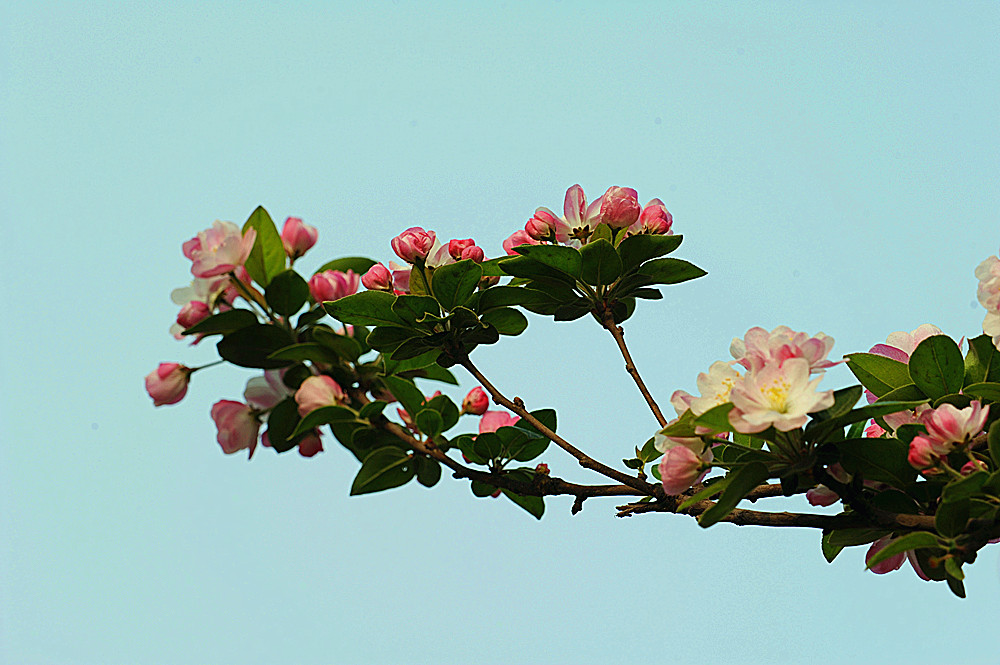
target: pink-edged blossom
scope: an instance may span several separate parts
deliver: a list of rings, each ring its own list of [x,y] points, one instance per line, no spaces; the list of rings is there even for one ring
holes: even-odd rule
[[[525,244],[536,245],[540,243],[529,235],[525,230],[517,230],[502,243],[502,247],[508,255],[518,255],[513,249]]]
[[[867,438],[878,438],[883,436],[886,432],[881,426],[876,423],[873,419],[865,430],[863,435]]]
[[[479,434],[490,432],[494,432],[501,427],[513,425],[520,420],[520,417],[504,411],[486,411],[482,416],[479,422]]]
[[[668,495],[676,495],[681,493],[703,478],[708,468],[708,463],[712,458],[712,450],[707,446],[701,456],[685,445],[676,445],[665,453],[658,466],[664,490]]]
[[[381,263],[375,263],[361,278],[361,283],[370,290],[393,291],[393,277],[391,272]]]
[[[806,358],[789,358],[780,364],[774,363],[750,372],[732,388],[730,400],[736,407],[730,412],[729,419],[735,430],[742,433],[758,433],[772,426],[781,431],[788,431],[805,425],[807,419],[806,414],[829,408],[834,402],[833,391],[816,392],[820,377],[810,380],[810,364]]]
[[[835,491],[824,485],[820,484],[806,492],[806,498],[810,505],[817,506],[830,506],[838,501],[841,497]]]
[[[916,575],[925,581],[931,581],[921,568],[917,559],[915,551],[910,550],[893,556],[869,568],[873,573],[880,574],[885,574],[899,569],[902,565],[904,560],[908,560]],[[895,539],[891,536],[885,536],[872,543],[866,555],[866,563],[872,559],[876,554],[890,544]]]
[[[478,386],[469,391],[463,400],[462,405],[462,414],[482,415],[487,411],[489,404],[489,398],[483,389]]]
[[[710,367],[708,372],[699,373],[697,380],[697,385],[701,395],[691,400],[689,406],[693,413],[700,416],[712,408],[730,401],[730,393],[742,376],[728,363],[721,361],[716,361]]]
[[[539,207],[535,212],[534,216],[525,224],[525,231],[531,238],[539,241],[546,240],[550,240],[555,238],[556,231],[562,224],[561,220],[550,210],[544,207]]]
[[[827,356],[834,344],[834,339],[820,332],[813,336],[800,332],[796,332],[782,325],[769,332],[760,327],[751,328],[746,334],[744,339],[734,338],[730,347],[730,352],[736,361],[749,370],[757,370],[770,363],[781,363],[792,358],[803,358],[808,361],[810,373],[822,372],[838,363],[827,360]]]
[[[313,275],[308,282],[310,294],[316,303],[332,301],[357,293],[360,277],[349,269],[345,272],[337,270],[327,270]]]
[[[687,437],[669,436],[664,433],[665,430],[678,422],[679,418],[675,418],[667,422],[664,428],[658,431],[654,435],[654,448],[663,454],[672,448],[678,446],[682,446],[690,448],[699,452],[704,448],[704,443],[700,437]]]
[[[908,363],[909,357],[920,343],[931,336],[944,334],[941,329],[931,324],[922,324],[909,333],[901,331],[893,332],[887,336],[885,344],[877,344],[870,349],[870,353],[885,356],[904,363]]]
[[[307,377],[299,387],[295,394],[295,400],[298,405],[298,411],[300,416],[304,417],[312,411],[322,407],[344,404],[348,400],[345,392],[331,377],[324,375]]]
[[[941,456],[939,453],[939,447],[934,440],[929,437],[922,435],[916,435],[909,444],[908,461],[914,468],[921,470],[936,466]]]
[[[567,190],[564,201],[564,224],[558,226],[556,230],[556,237],[558,242],[572,246],[578,247],[588,239],[590,235],[601,221],[602,197],[588,205],[582,187],[577,183]]]
[[[155,406],[160,406],[174,404],[182,400],[187,392],[191,369],[179,363],[160,363],[157,368],[145,377],[145,387],[148,394],[153,400]]]
[[[305,254],[308,250],[314,246],[318,238],[318,230],[314,227],[303,222],[301,218],[288,217],[285,222],[281,234],[282,243],[287,256],[294,261]]]
[[[990,256],[978,265],[974,273],[979,282],[977,290],[977,297],[982,306],[991,311],[995,311],[1000,305],[1000,259],[996,256]]]
[[[628,227],[638,220],[642,210],[639,204],[636,190],[623,187],[611,186],[601,198],[600,217],[601,222],[607,224],[613,228],[623,228]]]
[[[648,202],[643,208],[638,218],[629,228],[629,235],[647,234],[666,235],[672,235],[672,215],[668,212],[660,199],[656,198]]]
[[[232,454],[240,450],[249,449],[249,454],[251,458],[257,445],[260,423],[254,410],[246,404],[229,400],[221,400],[212,406],[211,415],[218,429],[217,440],[225,454]]]
[[[968,407],[960,409],[951,404],[946,403],[924,414],[922,419],[927,429],[928,436],[939,446],[938,450],[945,454],[951,451],[957,444],[961,445],[966,443],[973,437],[983,431],[989,412],[989,406],[982,407],[978,400],[973,400]]]
[[[393,250],[397,256],[408,263],[414,263],[418,260],[424,260],[430,252],[436,240],[436,234],[419,227],[411,227],[392,239],[391,244]]]
[[[1000,351],[1000,310],[988,312],[984,319],[982,326],[983,332],[991,337],[994,346]]]
[[[388,268],[392,275],[393,287],[394,292],[399,293],[408,293],[410,288],[410,278],[412,267],[400,265],[390,260]]]
[[[284,384],[283,377],[286,370],[279,370],[266,370],[263,376],[255,377],[248,380],[244,392],[244,398],[247,404],[259,411],[267,411],[294,393]]]
[[[184,243],[182,248],[185,256],[193,261],[191,271],[195,277],[205,278],[225,274],[243,265],[249,256],[256,239],[256,229],[248,228],[245,234],[240,231],[239,227],[231,222],[216,221],[211,228],[201,231],[192,239]]]
[[[419,430],[409,412],[402,408],[397,408],[397,413],[403,422],[404,426],[409,430],[415,434],[419,434]]]
[[[211,314],[216,309],[224,310],[229,308],[233,303],[238,295],[237,291],[228,275],[223,275],[207,278],[194,278],[188,286],[175,289],[171,292],[171,301],[182,308],[176,321],[170,328],[170,332],[176,340],[183,339],[182,331],[191,325],[184,325],[181,321],[182,314],[188,320],[198,313],[203,304]],[[250,284],[250,279],[244,267],[240,266],[235,271],[238,278],[246,284]]]

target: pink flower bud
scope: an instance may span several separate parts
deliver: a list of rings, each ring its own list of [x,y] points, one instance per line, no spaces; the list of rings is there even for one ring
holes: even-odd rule
[[[820,485],[807,491],[806,494],[807,501],[814,506],[829,506],[837,502],[840,498],[838,494],[824,485]]]
[[[309,377],[303,381],[296,392],[294,397],[297,404],[299,415],[303,417],[312,411],[322,407],[344,404],[347,400],[347,396],[339,385],[331,377],[323,375]]]
[[[318,236],[318,231],[315,227],[305,224],[300,218],[288,217],[285,222],[281,235],[282,243],[286,253],[293,261],[306,253],[316,243]]]
[[[601,222],[605,223],[614,228],[628,227],[638,220],[641,210],[637,197],[637,193],[634,189],[611,186],[603,196],[600,210]]]
[[[205,302],[193,300],[183,306],[178,315],[176,320],[178,325],[185,330],[197,324],[211,315],[211,309]]]
[[[476,263],[481,263],[485,258],[484,250],[480,247],[476,246],[471,246],[462,251],[461,259],[468,259],[473,261]]]
[[[470,414],[479,416],[484,414],[487,410],[489,405],[489,399],[484,390],[480,387],[475,387],[465,397],[462,404],[462,414]]]
[[[549,239],[553,237],[559,222],[558,218],[547,208],[541,207],[536,210],[533,217],[529,219],[525,226],[525,232],[532,238],[539,241]]]
[[[448,251],[452,258],[459,261],[462,257],[462,254],[465,249],[475,246],[475,240],[471,239],[454,239],[449,241],[448,246]]]
[[[490,432],[494,432],[501,427],[514,425],[521,417],[512,415],[504,411],[486,411],[480,420],[479,427],[479,434]]]
[[[321,439],[320,430],[314,428],[313,432],[308,434],[299,442],[298,447],[299,454],[304,457],[312,457],[324,450]]]
[[[926,436],[918,435],[911,441],[909,446],[908,461],[915,469],[926,469],[937,465],[939,456],[935,450],[934,442]]]
[[[361,278],[361,283],[370,290],[393,291],[393,280],[392,275],[388,269],[381,263],[375,263]]]
[[[659,469],[664,490],[669,495],[677,495],[690,488],[703,475],[706,465],[698,455],[686,446],[679,445],[669,449],[664,455],[659,465]]]
[[[147,392],[153,400],[155,406],[169,405],[179,402],[185,395],[188,388],[189,379],[191,372],[190,368],[177,363],[160,363],[158,368],[145,377],[145,385]]]
[[[896,570],[901,567],[906,557],[905,552],[893,556],[869,568],[873,573],[880,574],[885,574]],[[876,554],[890,544],[892,540],[892,536],[885,536],[872,543],[866,555],[866,563],[872,559]]]
[[[392,239],[391,244],[393,250],[401,259],[409,263],[425,259],[435,243],[436,236],[433,231],[427,231],[419,227],[411,227]]]
[[[409,413],[405,409],[401,408],[397,408],[397,413],[403,422],[407,429],[414,433],[419,433],[419,430],[416,425]]]
[[[409,292],[410,278],[412,268],[408,266],[401,266],[390,260],[388,267],[392,275],[393,291],[398,294],[404,294]]]
[[[550,470],[547,464],[543,463],[540,463],[536,466],[535,471],[536,473],[542,475],[550,475]]]
[[[349,269],[346,273],[341,271],[329,270],[313,275],[309,282],[309,292],[316,303],[337,300],[357,292],[359,281],[359,276]]]
[[[221,400],[212,406],[211,415],[218,429],[217,440],[225,454],[232,454],[243,449],[249,449],[249,456],[252,457],[258,438],[260,423],[251,407],[245,404],[229,400]]]
[[[536,245],[540,243],[529,235],[526,231],[522,230],[516,231],[502,243],[502,247],[508,255],[517,255],[513,248],[526,244]]]
[[[662,201],[658,199],[653,199],[643,208],[637,221],[630,227],[637,232],[651,234],[661,234],[666,235],[671,233],[672,221],[672,216],[666,209]]]
[[[967,476],[979,470],[987,471],[988,469],[985,463],[980,460],[976,460],[974,461],[970,460],[961,467],[960,472],[963,476]]]

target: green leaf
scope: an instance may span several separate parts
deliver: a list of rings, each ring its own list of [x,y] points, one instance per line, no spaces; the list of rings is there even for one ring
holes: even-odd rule
[[[636,455],[638,459],[644,463],[649,463],[655,461],[664,454],[655,448],[655,437],[651,437],[644,444],[641,449],[637,449]]]
[[[830,543],[832,532],[828,532],[823,534],[821,542],[823,556],[826,559],[828,563],[832,563],[842,550],[844,549],[843,546],[834,545]]]
[[[397,447],[387,446],[375,450],[365,457],[362,466],[353,483],[350,492],[352,496],[379,491],[401,486],[414,477],[416,464],[407,452]]]
[[[723,491],[730,483],[736,474],[730,474],[714,482],[707,485],[702,490],[687,498],[678,506],[678,510],[683,510],[698,502],[709,498]]]
[[[391,326],[376,326],[369,334],[366,341],[373,349],[384,352],[390,353],[396,349],[402,344],[419,336],[419,333],[410,328],[403,328]]]
[[[909,360],[909,374],[914,384],[930,397],[934,399],[953,393],[958,393],[962,390],[964,379],[964,360],[958,346],[950,337],[943,335],[932,335],[921,342],[912,353]]]
[[[499,334],[503,335],[514,336],[518,335],[524,331],[528,325],[526,317],[518,310],[509,307],[494,308],[481,316],[481,320],[485,323],[493,325]]]
[[[405,379],[393,376],[387,376],[382,378],[391,393],[400,403],[407,412],[412,415],[416,413],[422,408],[424,401],[424,396],[420,390],[410,381]]]
[[[408,325],[412,326],[430,317],[439,318],[441,313],[439,304],[435,299],[429,296],[415,295],[398,295],[391,306],[392,312]]]
[[[426,407],[435,410],[442,418],[441,432],[447,431],[456,425],[460,417],[460,413],[456,404],[446,395],[439,395],[426,402]]]
[[[896,412],[913,409],[922,404],[924,400],[909,402],[893,402],[879,400],[874,403],[851,411],[845,414],[823,421],[810,422],[806,429],[806,440],[817,442],[825,440],[830,433],[837,429],[859,422]]]
[[[435,296],[443,309],[450,312],[454,307],[465,304],[475,291],[482,277],[482,268],[472,260],[465,259],[437,268],[433,273],[431,286]]]
[[[324,303],[323,306],[327,313],[342,322],[348,324],[374,326],[391,326],[406,327],[405,322],[393,311],[392,306],[395,301],[395,296],[383,291],[368,290],[333,301]]]
[[[865,565],[869,569],[875,565],[893,556],[912,550],[927,548],[934,548],[940,546],[939,540],[937,536],[928,532],[911,532],[893,540],[884,548],[871,557]]]
[[[970,510],[970,501],[967,497],[951,501],[943,502],[939,505],[935,514],[935,527],[940,534],[947,538],[953,538],[963,533],[968,522]]]
[[[431,438],[439,435],[442,431],[443,427],[443,420],[439,412],[428,408],[424,408],[417,412],[414,421],[420,432]]]
[[[982,382],[1000,382],[1000,353],[993,344],[990,336],[984,334],[969,340],[969,350],[965,358],[965,385]]]
[[[840,441],[836,444],[841,456],[841,464],[849,473],[861,473],[866,480],[885,482],[902,489],[916,478],[916,470],[907,462],[908,446],[895,438],[864,438],[860,439]]]
[[[644,275],[653,284],[675,284],[698,278],[707,275],[706,271],[684,260],[671,258],[659,258],[646,263],[639,269],[639,274]]]
[[[981,491],[981,490],[991,475],[985,471],[979,470],[959,480],[955,480],[946,485],[942,491],[942,502],[947,503],[964,500]]]
[[[834,391],[834,404],[825,410],[810,414],[815,420],[828,420],[846,414],[856,405],[862,394],[863,390],[861,386],[853,386],[843,389]]]
[[[542,497],[538,496],[525,496],[519,495],[507,489],[502,489],[502,493],[509,499],[522,508],[537,519],[540,520],[544,513],[544,501]]]
[[[283,316],[291,316],[298,312],[308,300],[310,295],[308,283],[294,270],[285,270],[274,275],[265,290],[265,299],[272,310]]]
[[[476,436],[473,449],[478,457],[488,460],[498,459],[502,456],[504,447],[502,441],[496,433],[487,432]]]
[[[864,387],[880,398],[892,390],[912,383],[906,364],[880,355],[869,353],[855,353],[846,355],[848,366]]]
[[[542,304],[551,302],[552,298],[547,293],[526,287],[504,286],[495,286],[481,292],[477,309],[481,313],[500,307],[533,304]]]
[[[580,252],[574,248],[560,245],[538,244],[540,245],[524,245],[514,248],[516,252],[522,256],[560,272],[575,279],[581,277],[582,259]],[[513,261],[500,264],[506,272]]]
[[[234,309],[212,315],[182,332],[182,335],[202,334],[200,335],[225,334],[259,323],[257,316],[251,310],[241,309]]]
[[[578,298],[576,301],[558,306],[553,313],[553,317],[555,321],[572,321],[580,318],[590,312],[592,307],[590,301],[584,298]]]
[[[415,456],[416,468],[416,476],[419,483],[426,487],[433,487],[441,478],[442,472],[440,463],[436,460],[423,456]]]
[[[752,462],[729,473],[735,476],[729,482],[716,504],[707,510],[697,518],[699,525],[706,528],[718,522],[728,516],[748,493],[768,478],[770,474],[766,465],[760,462]]]
[[[981,382],[968,385],[963,388],[963,394],[995,402],[1000,402],[1000,383],[996,382]]]
[[[832,546],[843,547],[848,547],[862,545],[871,543],[887,535],[892,532],[886,530],[865,528],[853,528],[849,529],[840,529],[829,532],[829,541]]]
[[[928,401],[928,397],[918,388],[912,383],[891,390],[887,393],[878,398],[881,402],[901,401]]]
[[[583,281],[594,286],[612,284],[622,273],[622,261],[612,244],[608,240],[600,239],[596,241],[592,240],[578,251],[582,258],[580,275]]]
[[[351,362],[357,362],[358,358],[362,355],[363,349],[361,344],[355,336],[337,333],[325,327],[318,326],[311,329],[310,334],[315,342],[332,351],[336,356],[347,359]],[[360,334],[356,328],[354,334]]]
[[[263,207],[258,206],[251,214],[242,229],[244,235],[249,228],[255,228],[257,236],[254,245],[244,265],[248,273],[253,280],[262,286],[267,287],[274,276],[286,269],[286,254],[279,234],[270,216]]]
[[[276,326],[267,324],[256,324],[239,329],[226,335],[217,344],[218,353],[224,359],[237,366],[253,368],[272,369],[288,366],[292,361],[270,359],[271,354],[292,344],[293,340],[286,331]]]
[[[600,223],[593,231],[588,239],[588,244],[595,242],[602,239],[610,242],[612,239],[612,231],[610,226],[605,223]]]
[[[371,419],[379,416],[388,404],[386,401],[380,400],[375,400],[364,405],[359,411],[358,417],[362,419]]]
[[[996,467],[1000,468],[1000,420],[998,420],[993,422],[988,431],[987,437],[989,453]]]
[[[734,407],[732,403],[726,402],[710,409],[694,420],[695,424],[713,429],[717,433],[733,431],[733,429],[728,416]]]
[[[557,412],[553,409],[539,409],[528,413],[543,425],[553,432],[556,432],[557,422]],[[539,436],[543,436],[540,431],[526,419],[522,418],[517,421],[513,426]]]
[[[964,586],[963,581],[949,575],[947,578],[947,583],[953,594],[962,599],[966,598],[966,592]]]
[[[301,343],[285,347],[270,354],[268,358],[274,360],[309,361],[327,363],[337,363],[338,357],[325,347],[316,343]]]
[[[295,437],[318,427],[340,421],[356,420],[357,416],[352,410],[341,406],[331,405],[318,408],[312,411],[302,418],[291,436]]]
[[[953,578],[960,582],[964,580],[964,574],[961,567],[961,563],[956,559],[952,557],[945,560],[945,569],[951,580]]]
[[[476,497],[483,498],[491,496],[498,489],[494,486],[477,480],[472,480],[470,486],[472,492]]]
[[[275,405],[269,413],[267,419],[267,427],[268,440],[274,450],[279,453],[285,452],[296,446],[297,442],[294,432],[299,421],[299,416],[297,410],[297,405],[293,397],[288,397]]]
[[[419,378],[441,382],[453,385],[458,385],[458,380],[451,372],[438,364],[434,364],[417,370],[415,376]]]
[[[364,275],[372,266],[376,264],[376,261],[365,257],[345,257],[329,261],[316,270],[314,274],[320,273],[329,270],[344,272],[345,273],[350,270],[359,275]]]
[[[627,273],[646,261],[668,254],[676,249],[682,243],[683,235],[650,235],[644,234],[627,237],[618,245],[617,250],[622,260],[623,272]]]

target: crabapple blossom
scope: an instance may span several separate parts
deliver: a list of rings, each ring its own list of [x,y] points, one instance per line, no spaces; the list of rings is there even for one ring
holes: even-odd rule
[[[346,272],[335,270],[327,270],[312,276],[308,283],[310,294],[316,303],[337,300],[357,292],[360,278],[349,268]]]
[[[926,413],[922,419],[926,427],[929,438],[940,446],[936,449],[943,454],[947,454],[954,448],[954,444],[964,444],[983,430],[989,413],[989,406],[982,407],[978,400],[974,400],[967,408],[959,409],[951,404],[946,403]]]
[[[514,425],[521,418],[504,411],[486,411],[482,416],[479,423],[479,434],[490,432],[494,432],[501,427]]]
[[[556,233],[556,229],[560,226],[561,222],[552,211],[544,207],[539,207],[535,212],[534,216],[525,224],[525,232],[532,238],[539,241],[553,239]]]
[[[176,322],[182,331],[192,327],[210,316],[212,312],[208,304],[202,301],[196,300],[191,300],[183,306],[178,314]],[[178,334],[178,338],[183,337]]]
[[[225,454],[232,454],[243,449],[248,449],[251,458],[257,445],[260,423],[255,412],[249,405],[231,400],[221,400],[214,404],[211,410],[211,415],[217,427],[217,440]]]
[[[325,375],[307,377],[299,387],[295,394],[295,400],[298,405],[298,414],[303,417],[312,411],[322,407],[338,405],[347,401],[347,396],[339,384],[330,377]]]
[[[989,310],[996,310],[1000,303],[1000,259],[996,256],[990,256],[979,264],[975,270],[975,276],[979,281],[977,292],[977,297],[982,306]]]
[[[468,239],[453,239],[449,241],[447,246],[449,253],[453,259],[458,260],[462,259],[462,254],[465,249],[475,246],[475,241],[470,238]]]
[[[285,222],[281,234],[281,240],[287,256],[293,261],[302,256],[315,245],[318,238],[318,231],[315,227],[305,224],[300,218],[288,217]]]
[[[462,414],[482,415],[487,411],[489,404],[489,398],[483,389],[477,386],[468,393],[463,400],[462,405]]]
[[[410,288],[410,277],[412,268],[409,266],[402,266],[390,260],[388,268],[392,276],[393,290],[398,293],[408,293]]]
[[[145,386],[148,394],[153,400],[155,406],[170,405],[181,401],[187,392],[191,369],[179,363],[160,363],[156,369],[145,377]]]
[[[656,198],[648,202],[641,212],[638,218],[628,229],[630,235],[646,234],[667,235],[672,235],[672,215],[668,212],[660,199]]]
[[[192,239],[184,243],[182,248],[185,256],[193,261],[191,271],[195,277],[206,278],[228,273],[243,265],[249,256],[256,239],[256,229],[248,228],[245,234],[232,222],[215,221],[211,228],[201,231]]]
[[[638,220],[642,210],[639,204],[636,190],[612,185],[601,198],[600,219],[602,223],[606,223],[613,228],[621,228],[628,227]]]
[[[370,290],[393,291],[393,277],[389,270],[381,263],[375,263],[361,278],[361,283]]]
[[[780,364],[774,363],[750,372],[732,389],[730,400],[736,407],[729,413],[729,419],[735,430],[742,433],[758,433],[772,426],[781,431],[790,431],[806,424],[808,414],[828,408],[834,404],[833,391],[816,392],[820,377],[809,381],[810,363],[806,358],[795,357],[786,360]]]
[[[525,230],[516,230],[513,234],[503,241],[502,246],[506,253],[513,256],[518,254],[513,250],[516,247],[526,244],[536,245],[540,243],[529,235]]]
[[[708,373],[702,372],[697,376],[697,386],[702,396],[690,400],[689,407],[695,415],[701,415],[714,407],[729,401],[731,391],[742,376],[728,362],[716,361],[710,367]]]
[[[708,447],[700,456],[685,445],[676,445],[665,453],[658,466],[664,490],[668,495],[676,495],[688,489],[705,475],[708,467],[707,462],[712,459],[712,451]]]
[[[291,389],[286,386],[282,380],[286,370],[266,370],[263,376],[255,377],[248,380],[244,393],[244,398],[247,404],[260,411],[268,411],[293,393]]]
[[[936,466],[940,458],[939,447],[933,439],[923,435],[917,435],[911,441],[909,445],[908,461],[915,469],[925,469]]]
[[[888,558],[870,567],[871,572],[878,574],[885,574],[896,570],[900,568],[906,558],[906,553],[899,553]],[[872,559],[876,554],[890,544],[892,540],[892,536],[885,536],[873,542],[866,554],[866,563]]]
[[[315,429],[302,438],[298,444],[298,451],[301,456],[306,457],[312,457],[319,453],[324,451],[321,439],[320,429]]]
[[[436,241],[436,234],[432,231],[427,231],[419,227],[410,227],[391,240],[391,245],[393,250],[399,258],[411,264],[417,261],[426,259]]]
[[[581,185],[575,184],[567,190],[564,201],[564,224],[556,227],[556,238],[558,242],[572,246],[578,247],[587,240],[593,231],[601,221],[602,198],[599,198],[588,206],[586,198]]]
[[[806,492],[806,498],[810,505],[817,506],[829,506],[837,502],[840,498],[839,494],[824,485],[820,484]]]
[[[805,333],[792,331],[789,327],[781,325],[769,332],[760,327],[751,328],[742,340],[734,338],[730,347],[730,352],[737,362],[749,370],[755,370],[773,362],[782,363],[791,358],[803,358],[808,361],[810,373],[822,372],[838,363],[825,359],[834,344],[834,339],[821,332],[812,337]]]
[[[943,334],[941,329],[931,324],[922,324],[909,333],[901,331],[894,332],[888,335],[884,344],[877,344],[870,349],[870,353],[885,356],[903,363],[907,363],[911,354],[920,343],[929,337]]]

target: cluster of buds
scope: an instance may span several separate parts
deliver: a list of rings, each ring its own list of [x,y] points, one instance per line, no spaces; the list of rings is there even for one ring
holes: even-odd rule
[[[989,406],[982,407],[978,400],[974,400],[968,407],[961,409],[946,403],[934,409],[929,409],[920,418],[926,429],[926,433],[915,436],[910,442],[908,460],[913,467],[922,470],[926,473],[932,473],[941,465],[952,452],[963,447],[975,436],[982,432],[989,414]],[[976,470],[975,461],[970,459],[969,472]]]
[[[443,245],[438,239],[435,232],[418,227],[410,227],[391,240],[392,251],[406,264],[402,265],[390,261],[388,266],[376,262],[361,278],[361,283],[366,289],[384,291],[397,294],[406,294],[410,292],[411,275],[413,270],[432,269],[467,259],[479,263],[485,260],[485,251],[476,245],[473,239],[454,239]]]

